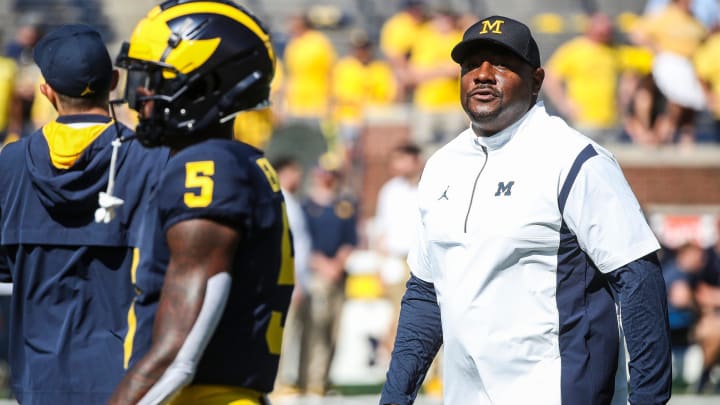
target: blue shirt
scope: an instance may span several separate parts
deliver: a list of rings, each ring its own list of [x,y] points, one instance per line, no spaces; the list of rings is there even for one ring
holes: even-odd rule
[[[329,257],[334,257],[343,245],[354,246],[357,244],[357,232],[356,228],[357,218],[357,211],[354,202],[349,199],[340,197],[336,199],[326,206],[317,203],[311,199],[308,199],[303,202],[302,206],[306,216],[308,228],[311,238],[313,251],[319,252]]]

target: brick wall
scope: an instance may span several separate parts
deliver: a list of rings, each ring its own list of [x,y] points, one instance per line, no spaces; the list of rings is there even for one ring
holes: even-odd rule
[[[409,129],[405,124],[388,122],[383,124],[371,126],[366,129],[362,138],[362,145],[364,168],[360,198],[360,209],[362,218],[368,218],[374,215],[378,192],[381,186],[389,179],[388,168],[388,162],[390,153],[393,149],[409,139]]]
[[[673,147],[654,149],[647,149],[629,145],[616,145],[609,148],[619,161],[629,182],[642,206],[691,206],[714,207],[712,211],[718,211],[720,206],[720,147],[712,145],[708,146],[700,146],[690,149],[680,149]],[[361,196],[361,216],[365,219],[374,215],[378,190],[388,178],[387,165],[390,151],[396,146],[409,139],[409,132],[406,125],[399,121],[379,123],[368,127],[363,135],[363,152],[365,164]]]
[[[646,205],[656,204],[679,205],[720,205],[720,166],[710,167],[677,167],[660,165],[656,167],[636,167],[630,164],[624,164],[624,171],[626,176],[641,204]]]

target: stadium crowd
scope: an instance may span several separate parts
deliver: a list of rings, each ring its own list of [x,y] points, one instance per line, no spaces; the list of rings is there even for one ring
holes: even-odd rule
[[[240,113],[233,122],[237,139],[266,151],[278,174],[287,202],[296,250],[296,285],[285,333],[296,337],[286,339],[277,385],[280,393],[296,392],[326,395],[333,388],[329,376],[348,279],[347,263],[356,251],[372,251],[379,259],[375,275],[378,295],[392,304],[395,318],[409,272],[405,260],[413,230],[407,228],[416,210],[417,184],[425,157],[469,125],[458,100],[460,70],[449,54],[469,24],[482,17],[416,0],[407,0],[374,32],[364,27],[349,27],[345,49],[336,44],[308,13],[293,14],[282,26],[284,42],[275,44],[278,58],[269,107]],[[720,143],[720,7],[716,0],[649,0],[644,13],[619,19],[591,9],[583,18],[579,35],[552,50],[543,65],[548,73],[541,97],[552,111],[601,144],[625,143],[648,147],[672,145],[689,148]],[[697,392],[720,392],[720,346],[720,218],[715,219],[714,237],[700,242],[693,238],[664,247],[662,256],[678,382]],[[0,146],[24,138],[55,117],[55,110],[38,91],[43,79],[32,59],[32,48],[43,35],[45,22],[30,14],[20,19],[0,58]],[[372,209],[361,206],[366,160],[363,134],[382,111],[401,111],[406,115],[407,133],[383,154],[387,168]],[[318,153],[304,151],[299,143],[283,150],[281,135],[296,129],[324,144]],[[373,345],[375,361],[387,363],[392,347],[394,324]],[[692,346],[701,348],[703,362],[698,373],[683,375],[684,358]],[[0,354],[7,359],[7,323],[0,319]],[[136,119],[130,110],[118,109],[119,119],[132,124]],[[438,393],[437,380],[429,379],[428,392]],[[0,307],[7,308],[7,297],[1,297]]]

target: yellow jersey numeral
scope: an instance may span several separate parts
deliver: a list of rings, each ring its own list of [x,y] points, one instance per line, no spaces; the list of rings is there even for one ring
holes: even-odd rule
[[[283,202],[282,206],[283,224],[283,228],[280,269],[277,284],[280,286],[290,286],[294,284],[294,276],[295,271],[292,242],[285,205]],[[270,354],[280,355],[282,344],[283,330],[282,319],[286,314],[273,310],[266,334],[266,340]]]
[[[190,162],[186,163],[186,174],[185,187],[189,189],[191,188],[200,189],[197,192],[189,191],[184,194],[184,202],[190,208],[200,208],[209,206],[212,201],[214,186],[213,178],[212,177],[215,173],[215,165],[214,161],[199,161],[195,162]]]
[[[265,156],[256,160],[256,164],[258,165],[265,175],[273,191],[276,192],[280,191],[280,184],[276,174],[275,170]]]

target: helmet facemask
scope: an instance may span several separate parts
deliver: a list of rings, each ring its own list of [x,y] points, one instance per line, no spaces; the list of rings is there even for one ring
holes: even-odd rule
[[[218,136],[214,128],[229,122],[238,112],[267,106],[274,67],[274,58],[268,35],[262,26],[243,8],[222,2],[217,6],[207,3],[211,13],[192,4],[169,5],[149,19],[138,37],[123,45],[116,61],[116,66],[128,70],[124,98],[131,108],[141,113],[136,132],[138,140],[145,146],[177,146],[195,142],[203,137]],[[162,36],[142,36],[149,31],[153,33],[166,32],[168,42],[157,42]],[[189,13],[177,13],[165,20],[162,13],[169,13],[174,6]],[[203,41],[208,45],[195,52],[192,47]],[[143,51],[131,51],[139,45]],[[150,53],[142,53],[149,48],[155,49]],[[194,56],[198,53],[202,55],[199,59]]]

